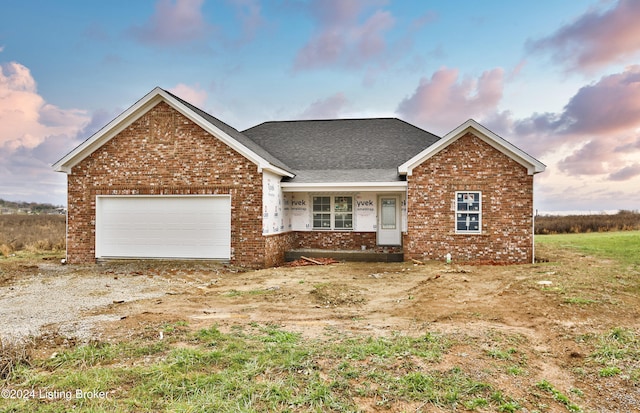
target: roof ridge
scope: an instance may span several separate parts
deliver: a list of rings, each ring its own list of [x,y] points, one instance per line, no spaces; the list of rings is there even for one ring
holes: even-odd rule
[[[265,121],[244,130],[247,130],[257,126],[273,123],[293,123],[316,122],[328,122],[351,121],[359,121],[382,120],[398,120],[407,123],[407,122],[397,117],[369,117],[371,118],[363,117],[358,118],[338,118],[316,119],[297,119],[277,120],[273,120]]]

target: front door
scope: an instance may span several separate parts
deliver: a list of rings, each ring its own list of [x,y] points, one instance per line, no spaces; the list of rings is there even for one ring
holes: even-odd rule
[[[377,244],[382,245],[396,246],[401,245],[401,227],[400,210],[399,197],[395,196],[379,196],[378,215]]]

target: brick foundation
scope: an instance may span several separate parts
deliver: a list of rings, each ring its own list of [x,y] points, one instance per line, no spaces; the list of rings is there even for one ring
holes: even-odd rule
[[[472,134],[468,133],[414,169],[412,175],[408,177],[408,232],[403,238],[406,259],[443,259],[447,253],[451,253],[454,261],[465,261],[495,263],[531,263],[533,258],[533,176],[528,174],[528,170]],[[453,206],[456,191],[482,191],[482,233],[477,235],[455,234],[455,214]]]
[[[297,232],[297,243],[296,248],[305,249],[350,250],[360,250],[362,245],[365,245],[367,249],[374,249],[376,246],[376,232],[360,232],[346,231],[342,232],[316,231]]]

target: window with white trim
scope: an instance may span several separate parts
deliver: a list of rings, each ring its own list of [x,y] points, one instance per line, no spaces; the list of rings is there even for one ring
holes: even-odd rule
[[[481,200],[481,192],[477,191],[456,191],[455,210],[456,215],[455,232],[458,233],[481,233],[481,221],[482,217]]]
[[[313,196],[312,210],[313,218],[313,229],[330,230],[353,230],[353,196]]]

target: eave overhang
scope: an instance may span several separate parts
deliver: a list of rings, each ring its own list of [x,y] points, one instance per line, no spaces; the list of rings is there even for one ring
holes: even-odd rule
[[[305,183],[283,182],[280,185],[283,192],[404,192],[407,188],[407,181],[396,181],[394,182],[331,182]]]
[[[132,106],[54,164],[51,166],[55,171],[67,173],[71,173],[72,168],[94,152],[142,116],[149,110],[162,101],[168,104],[183,115],[206,131],[217,138],[249,160],[257,165],[259,172],[266,170],[284,177],[293,178],[295,174],[271,163],[251,150],[222,130],[206,120],[163,89],[156,87]]]

